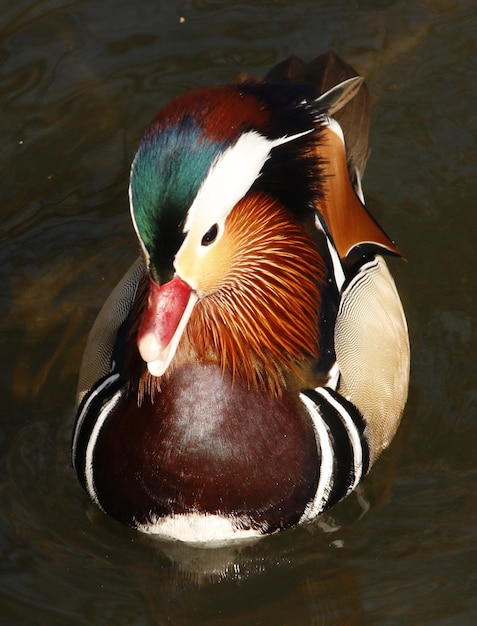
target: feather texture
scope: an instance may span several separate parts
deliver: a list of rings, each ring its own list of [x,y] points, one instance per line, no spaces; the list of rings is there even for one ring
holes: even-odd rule
[[[226,222],[227,234],[221,242],[221,248],[215,255],[218,265],[226,268],[212,290],[196,305],[173,363],[165,376],[170,377],[186,362],[197,360],[202,363],[210,362],[219,364],[222,370],[229,369],[233,380],[236,376],[241,376],[249,387],[265,389],[278,395],[293,375],[298,375],[305,363],[318,358],[319,333],[320,290],[325,278],[325,268],[316,244],[276,201],[262,194],[252,194],[237,204]],[[142,392],[158,386],[148,373],[143,373]],[[140,310],[133,317],[140,319]]]
[[[109,297],[90,333],[81,368],[72,458],[81,484],[98,506],[116,519],[145,532],[200,543],[268,534],[311,520],[351,492],[395,434],[406,402],[409,373],[409,346],[406,322],[397,290],[381,254],[400,255],[399,250],[365,209],[361,180],[368,155],[369,93],[355,71],[331,52],[307,64],[294,57],[270,70],[265,81],[242,75],[233,85],[203,89],[177,97],[154,118],[142,141],[132,167],[130,193],[132,219],[143,253]]]

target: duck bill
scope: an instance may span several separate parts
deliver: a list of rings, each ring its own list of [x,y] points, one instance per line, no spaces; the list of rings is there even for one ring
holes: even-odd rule
[[[186,282],[176,275],[170,282],[160,286],[150,279],[147,305],[139,328],[137,342],[139,351],[142,358],[147,364],[148,369],[151,374],[158,377],[163,375],[173,358],[183,332],[187,324],[197,299],[196,294]]]

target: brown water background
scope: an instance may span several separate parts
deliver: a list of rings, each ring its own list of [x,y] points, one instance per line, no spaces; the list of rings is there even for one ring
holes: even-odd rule
[[[477,251],[477,8],[474,0],[292,0],[233,2],[222,0],[170,1],[0,0],[0,329],[1,353],[0,382],[0,625],[256,625],[471,625],[477,623],[477,345],[475,327]],[[127,194],[129,166],[143,129],[161,105],[186,89],[228,81],[243,69],[260,75],[273,64],[293,53],[307,59],[333,48],[365,76],[373,98],[372,153],[364,183],[369,208],[402,249],[408,261],[390,262],[408,315],[412,347],[412,377],[409,401],[398,437],[358,492],[310,527],[293,530],[240,549],[202,550],[156,541],[119,526],[94,509],[80,489],[70,467],[69,450],[77,370],[88,329],[107,294],[138,252],[129,220]]]

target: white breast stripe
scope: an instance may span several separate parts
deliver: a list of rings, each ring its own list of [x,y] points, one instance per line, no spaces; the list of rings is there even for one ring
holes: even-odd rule
[[[333,484],[333,449],[326,425],[320,414],[317,406],[309,397],[304,394],[300,393],[300,398],[308,411],[314,427],[318,447],[321,454],[320,474],[317,489],[314,498],[307,506],[299,522],[310,520],[317,516],[326,507]]]
[[[350,493],[357,485],[362,478],[363,468],[363,456],[361,438],[358,430],[353,420],[343,405],[341,405],[325,388],[319,387],[314,390],[325,399],[338,413],[346,429],[353,450],[354,468],[354,482],[348,489],[347,493]]]
[[[89,494],[93,501],[101,508],[102,508],[97,496],[94,484],[93,469],[93,454],[97,439],[104,423],[122,396],[122,389],[119,389],[103,407],[95,424],[88,442],[85,458],[85,471],[86,487]]]
[[[103,381],[88,397],[82,408],[81,412],[78,416],[75,426],[72,447],[72,458],[73,466],[76,467],[75,458],[76,454],[77,442],[80,431],[81,431],[84,420],[90,409],[91,405],[100,395],[104,393],[106,389],[119,378],[119,373],[115,373],[103,380]]]

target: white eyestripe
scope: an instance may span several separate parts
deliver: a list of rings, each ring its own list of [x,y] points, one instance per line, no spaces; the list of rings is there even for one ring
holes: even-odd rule
[[[230,212],[240,199],[243,198],[254,182],[259,177],[261,169],[269,157],[272,149],[314,131],[314,128],[295,135],[270,140],[255,131],[250,131],[241,135],[238,140],[218,157],[211,166],[188,212],[183,231],[188,232],[194,227],[204,234],[215,223],[222,224]]]

